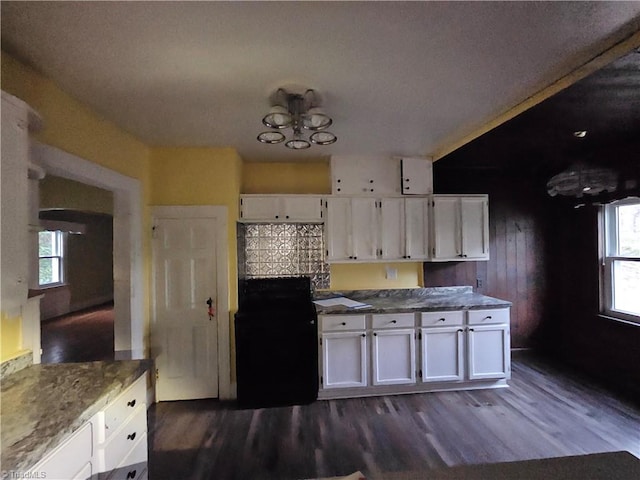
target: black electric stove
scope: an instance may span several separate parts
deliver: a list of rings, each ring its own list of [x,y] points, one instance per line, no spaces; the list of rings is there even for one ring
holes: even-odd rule
[[[239,309],[235,316],[236,362],[238,406],[254,408],[311,403],[318,398],[318,360],[317,317],[311,294],[310,278],[306,277],[287,277],[285,278],[251,279],[239,281]]]

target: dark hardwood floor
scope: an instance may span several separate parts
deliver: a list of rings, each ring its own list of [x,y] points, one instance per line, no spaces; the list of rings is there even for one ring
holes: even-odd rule
[[[42,363],[63,363],[114,360],[114,315],[113,304],[111,303],[48,320],[43,322],[41,326]]]
[[[459,465],[499,462],[624,450],[640,457],[640,407],[574,374],[530,353],[518,353],[513,360],[513,378],[508,389],[434,393],[315,402],[310,405],[263,409],[238,410],[233,404],[210,400],[158,403],[149,409],[150,479],[288,480],[347,474],[360,469],[369,478],[383,478],[383,472],[412,471]]]

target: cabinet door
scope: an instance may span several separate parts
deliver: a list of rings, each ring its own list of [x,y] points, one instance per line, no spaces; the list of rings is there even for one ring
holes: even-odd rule
[[[432,162],[425,158],[401,158],[401,173],[402,193],[406,195],[424,195],[433,193],[432,184]]]
[[[323,333],[322,338],[322,385],[323,389],[357,387],[363,387],[367,385],[367,341],[365,332],[339,332]]]
[[[373,332],[372,342],[372,355],[373,385],[412,384],[416,382],[415,343],[415,329],[390,329],[388,330],[377,330]]]
[[[380,224],[381,258],[392,260],[405,258],[405,244],[404,199],[396,198],[387,198],[380,201],[381,207]]]
[[[2,104],[2,134],[1,141],[0,186],[1,200],[0,204],[1,236],[2,248],[0,252],[1,262],[1,300],[3,313],[7,313],[12,316],[20,316],[20,308],[27,299],[28,287],[28,254],[26,246],[28,241],[28,221],[27,214],[28,194],[27,190],[28,162],[28,133],[26,117],[26,109],[22,109],[5,99],[3,91]]]
[[[378,243],[377,240],[378,224],[376,200],[372,198],[351,198],[351,221],[352,253],[353,259],[360,260],[373,260],[377,258]]]
[[[468,360],[469,380],[486,379],[494,379],[509,378],[510,374],[510,348],[509,327],[506,325],[480,325],[468,327]]]
[[[280,220],[282,213],[280,210],[280,198],[273,196],[266,196],[262,197],[242,197],[241,214],[243,219],[254,220],[263,220],[267,221],[274,220]]]
[[[310,221],[322,221],[322,200],[320,197],[310,196],[296,196],[294,197],[282,197],[282,208],[285,220]]]
[[[462,252],[466,259],[489,259],[488,233],[488,202],[486,198],[480,197],[461,197],[460,202],[462,236]]]
[[[419,198],[411,199],[406,198],[404,202],[405,222],[405,258],[412,259],[422,260],[427,258],[429,249],[428,240],[428,200]]]
[[[460,239],[459,197],[433,197],[433,225],[434,234],[433,257],[436,259],[460,259],[461,252]]]
[[[346,260],[353,256],[351,248],[351,204],[349,198],[331,198],[326,200],[327,210],[327,215],[325,223],[325,229],[327,248],[327,260]]]
[[[460,327],[437,327],[433,328],[425,328],[421,329],[421,343],[422,377],[423,382],[458,381],[463,380],[464,371],[463,354],[464,330]]]

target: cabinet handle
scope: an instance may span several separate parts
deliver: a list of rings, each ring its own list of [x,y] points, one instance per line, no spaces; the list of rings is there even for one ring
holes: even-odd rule
[[[341,322],[341,324],[342,326],[346,326],[346,322]]]
[[[465,330],[461,329],[458,329],[457,332],[462,332]]]
[[[375,332],[372,334],[375,336],[377,336],[377,333]]]
[[[473,332],[474,332],[474,329],[473,328],[469,328],[468,331]]]
[[[410,259],[411,257],[411,255],[408,255],[406,258]]]
[[[285,215],[287,216],[284,218],[289,219],[290,218],[289,215]]]
[[[127,435],[127,439],[132,441],[134,440],[136,436],[136,432],[132,432],[134,433]]]
[[[135,407],[136,401],[136,399],[134,399],[132,400],[128,402],[127,401],[127,406],[131,407]]]
[[[366,337],[366,334],[362,333],[364,334],[361,334],[362,337]]]
[[[337,188],[337,191],[339,192],[342,190],[339,188]]]
[[[136,476],[137,472],[138,471],[134,469],[134,470],[128,472],[127,475],[126,479],[129,480],[134,479]]]
[[[372,183],[370,184],[374,183],[374,180],[369,180],[369,183]]]
[[[357,259],[357,256],[353,256],[353,259]]]
[[[444,322],[447,320],[445,318],[441,318],[437,321]]]
[[[485,320],[491,320],[492,318],[492,316],[487,316],[486,315]]]
[[[278,219],[279,217],[279,215],[276,215],[275,218]]]
[[[395,320],[391,320],[391,322],[389,323],[395,324],[398,322]]]

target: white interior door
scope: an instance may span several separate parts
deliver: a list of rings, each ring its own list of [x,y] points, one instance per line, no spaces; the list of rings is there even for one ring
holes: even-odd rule
[[[218,358],[217,347],[218,311],[223,314],[218,305],[216,242],[216,221],[210,218],[156,218],[154,224],[154,313],[155,357],[157,372],[156,394],[159,401],[218,397]],[[215,315],[209,316],[207,301],[212,298]]]

